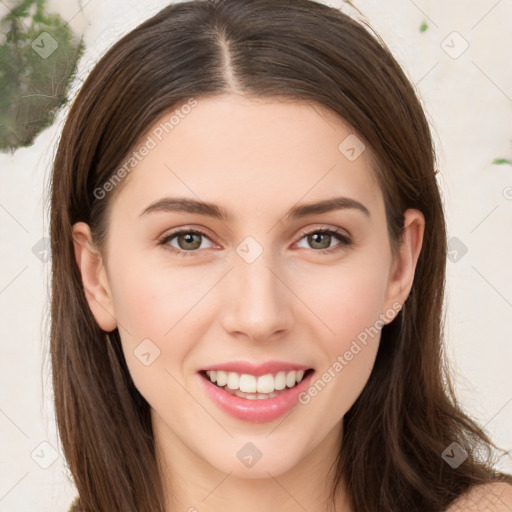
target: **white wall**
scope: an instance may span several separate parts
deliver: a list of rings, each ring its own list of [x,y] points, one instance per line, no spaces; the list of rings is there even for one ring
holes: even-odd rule
[[[440,182],[445,198],[449,237],[457,237],[467,248],[467,253],[456,262],[448,261],[447,352],[457,372],[457,392],[465,409],[481,423],[500,447],[512,449],[512,336],[512,235],[512,165],[490,165],[496,157],[512,158],[512,66],[510,62],[512,6],[511,0],[386,0],[352,0],[376,30],[380,33],[419,90],[433,127],[439,154]],[[67,474],[56,435],[48,364],[44,365],[47,340],[43,322],[48,313],[47,287],[49,266],[34,255],[31,249],[49,232],[44,194],[62,117],[54,125],[40,134],[33,146],[0,156],[0,311],[1,318],[0,399],[0,512],[66,511],[75,493]],[[83,0],[82,12],[77,0],[49,0],[49,6],[63,15],[75,30],[84,32],[87,49],[79,70],[83,76],[98,56],[120,36],[168,3],[162,0],[139,2],[135,0]],[[452,58],[444,49],[454,55],[463,48],[463,40],[451,34],[456,30],[470,45],[460,57]],[[512,472],[512,462],[509,457],[498,467]],[[53,462],[51,445],[57,450],[55,462],[46,469],[40,466]],[[429,29],[420,34],[419,26],[426,20]],[[6,11],[1,3],[0,16]],[[328,3],[340,6],[341,1]]]

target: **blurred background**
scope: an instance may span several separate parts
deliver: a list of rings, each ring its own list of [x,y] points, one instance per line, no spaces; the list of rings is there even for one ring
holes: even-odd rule
[[[454,373],[457,394],[464,409],[475,418],[501,449],[512,449],[512,60],[512,0],[353,0],[324,2],[367,22],[380,34],[415,85],[431,124],[438,155],[438,179],[445,201],[449,238],[446,314],[446,352]],[[47,190],[53,156],[67,108],[92,66],[115,41],[170,2],[163,0],[24,0],[12,1],[0,0],[0,326],[0,512],[67,511],[76,493],[61,452],[55,425],[50,374],[47,325],[50,259],[48,239]],[[512,472],[512,458],[508,455],[497,464],[500,469]]]

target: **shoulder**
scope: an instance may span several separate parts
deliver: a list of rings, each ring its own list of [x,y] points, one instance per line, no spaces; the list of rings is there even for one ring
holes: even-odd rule
[[[494,482],[487,484],[478,486],[473,488],[454,502],[445,512],[512,512],[512,484],[503,482]]]

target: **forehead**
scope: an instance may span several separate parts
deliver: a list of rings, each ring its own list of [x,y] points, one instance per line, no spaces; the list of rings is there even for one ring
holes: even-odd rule
[[[345,196],[369,203],[369,208],[379,208],[382,197],[371,166],[370,152],[351,127],[332,112],[317,104],[277,99],[257,99],[236,95],[201,98],[177,107],[161,116],[134,147],[133,168],[127,167],[129,174],[116,201],[138,213],[149,202],[166,195],[185,196],[205,201],[220,202],[231,212],[261,214],[261,208],[272,209],[280,213],[298,202],[310,202],[336,196]]]

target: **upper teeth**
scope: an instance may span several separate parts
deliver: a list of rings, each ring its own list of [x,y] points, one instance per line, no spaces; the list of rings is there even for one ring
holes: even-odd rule
[[[222,387],[226,385],[229,389],[238,390],[248,393],[271,393],[276,390],[282,390],[287,386],[291,388],[297,383],[300,383],[304,375],[304,370],[287,372],[281,371],[274,375],[268,374],[261,376],[256,376],[248,374],[239,374],[235,372],[218,371],[205,371],[212,382],[216,382],[218,386]]]

